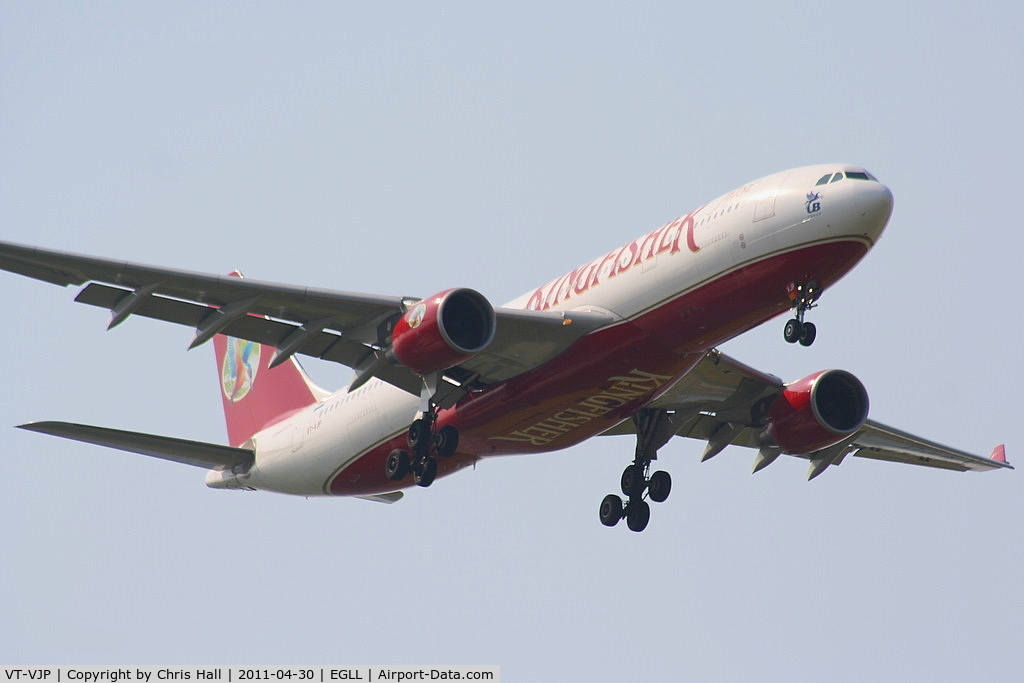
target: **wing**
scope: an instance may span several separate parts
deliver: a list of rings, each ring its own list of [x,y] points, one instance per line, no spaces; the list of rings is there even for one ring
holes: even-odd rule
[[[423,386],[422,379],[390,359],[385,352],[393,325],[416,298],[373,295],[302,287],[124,262],[0,241],[0,269],[63,286],[84,286],[75,301],[111,310],[110,329],[133,315],[163,320],[195,328],[190,349],[220,334],[251,340],[277,349],[273,365],[297,353],[351,366],[361,377],[376,376],[418,396]],[[484,385],[504,380],[533,368],[558,355],[581,336],[612,321],[610,316],[595,312],[564,313],[527,311],[497,308],[495,337],[487,349],[462,365],[447,372],[448,391],[439,393],[437,402],[446,407],[468,390],[464,385]]]
[[[702,459],[709,459],[730,444],[759,449],[763,446],[761,436],[769,408],[785,387],[781,379],[741,363],[717,351],[712,351],[689,373],[648,407],[672,412],[670,418],[675,434],[709,442]],[[835,446],[801,456],[811,460],[810,479],[818,475],[830,465],[839,465],[846,455],[960,471],[980,471],[1012,467],[1006,460],[1004,447],[998,446],[988,458],[975,455],[918,437],[868,419],[859,430]],[[633,421],[625,421],[606,434],[634,433]],[[772,461],[776,454],[759,455],[755,462],[755,471]]]

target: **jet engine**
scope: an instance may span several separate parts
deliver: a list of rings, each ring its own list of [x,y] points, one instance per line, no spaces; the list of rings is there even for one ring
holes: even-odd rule
[[[443,291],[414,304],[398,321],[392,333],[393,357],[414,373],[424,375],[448,369],[484,350],[494,337],[496,322],[494,310],[486,298],[472,289],[458,288]]]
[[[805,455],[838,443],[858,430],[867,419],[869,404],[867,393],[861,382],[850,373],[840,370],[826,370],[811,375],[786,386],[769,410],[766,430],[764,434],[767,443],[780,447],[786,454]]]

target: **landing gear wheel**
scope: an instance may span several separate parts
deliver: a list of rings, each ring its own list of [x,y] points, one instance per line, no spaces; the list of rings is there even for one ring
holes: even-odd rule
[[[657,471],[651,477],[648,484],[648,493],[649,497],[652,501],[660,503],[665,501],[669,496],[671,489],[671,477],[667,471]]]
[[[802,326],[802,329],[799,336],[799,343],[803,346],[808,347],[812,345],[816,337],[816,328],[814,324],[806,321]]]
[[[794,318],[789,320],[786,324],[784,330],[784,338],[787,343],[795,343],[801,339],[802,335],[802,331],[805,325],[799,320]]]
[[[424,451],[429,445],[431,437],[430,426],[426,420],[422,419],[417,419],[413,421],[408,430],[407,437],[407,441],[410,449],[419,454],[422,448]]]
[[[449,425],[441,428],[434,438],[435,448],[438,456],[443,457],[451,457],[455,453],[458,446],[459,438],[458,430],[454,427]]]
[[[623,506],[622,501],[616,494],[608,494],[602,501],[599,512],[601,523],[606,526],[613,527],[618,523],[623,516]]]
[[[417,464],[413,469],[414,482],[421,487],[429,487],[433,482],[436,477],[437,471],[437,461],[433,458],[425,458],[422,462]]]
[[[389,480],[394,481],[399,481],[405,478],[409,472],[410,468],[410,459],[408,453],[399,449],[395,449],[388,456],[385,463],[385,473]]]
[[[811,346],[817,333],[814,325],[804,321],[806,312],[816,307],[816,303],[822,292],[816,282],[812,281],[791,283],[787,288],[791,302],[791,306],[795,317],[787,322],[784,331],[784,338],[789,343],[799,343],[804,346]]]
[[[622,493],[631,498],[638,497],[642,494],[645,483],[642,468],[635,464],[631,464],[624,469],[620,482]]]
[[[634,532],[642,532],[646,527],[650,519],[650,506],[646,501],[640,500],[633,500],[627,505],[626,514],[627,527]]]

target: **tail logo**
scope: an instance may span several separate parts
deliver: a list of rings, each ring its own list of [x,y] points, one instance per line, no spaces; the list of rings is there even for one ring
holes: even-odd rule
[[[258,371],[262,346],[252,341],[235,338],[228,338],[225,355],[221,371],[222,388],[224,395],[230,402],[235,403],[242,400],[252,388]]]

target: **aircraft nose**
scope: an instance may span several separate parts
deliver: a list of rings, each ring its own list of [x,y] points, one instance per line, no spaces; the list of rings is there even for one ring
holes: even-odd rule
[[[864,184],[859,190],[860,197],[857,203],[861,216],[861,223],[867,236],[874,241],[880,237],[886,226],[891,216],[894,204],[893,194],[889,188],[880,182],[875,181]]]

